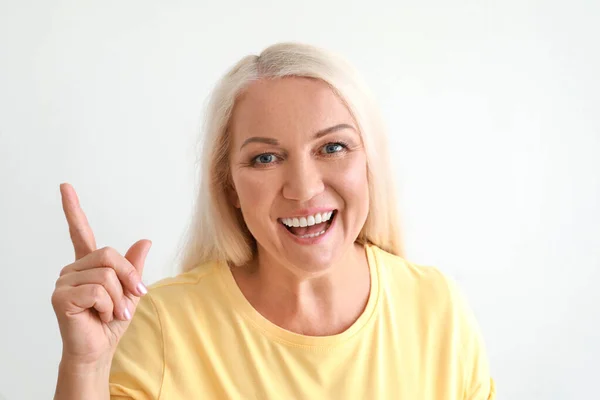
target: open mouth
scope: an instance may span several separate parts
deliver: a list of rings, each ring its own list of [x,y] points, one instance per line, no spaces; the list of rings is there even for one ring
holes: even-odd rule
[[[320,223],[313,222],[313,225],[307,226],[290,226],[290,220],[284,221],[280,219],[279,222],[291,233],[296,236],[300,238],[312,238],[320,236],[326,233],[329,228],[334,220],[337,214],[338,210],[332,210],[330,218],[324,222],[318,222]]]

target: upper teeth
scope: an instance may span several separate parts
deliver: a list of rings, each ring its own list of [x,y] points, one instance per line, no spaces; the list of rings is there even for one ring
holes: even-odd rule
[[[289,227],[303,227],[310,226],[324,222],[328,221],[331,217],[334,211],[328,211],[330,212],[318,213],[307,217],[293,218],[285,218],[281,219],[283,224]]]

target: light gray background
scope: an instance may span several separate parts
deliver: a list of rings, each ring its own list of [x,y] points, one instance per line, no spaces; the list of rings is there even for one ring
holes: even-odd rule
[[[384,111],[399,189],[408,258],[419,263],[435,265],[459,281],[479,319],[486,340],[494,376],[502,399],[580,399],[598,396],[600,317],[600,113],[600,9],[598,1],[365,1],[162,1],[0,1],[0,302],[2,309],[0,352],[0,393],[9,400],[51,398],[62,344],[49,299],[60,268],[72,261],[72,251],[60,205],[59,184],[69,180],[77,189],[101,247],[108,244],[124,252],[136,239],[153,239],[144,280],[150,283],[175,271],[172,257],[189,215],[193,192],[193,148],[209,89],[232,63],[277,41],[297,40],[320,45],[342,53],[356,65],[372,88]]]

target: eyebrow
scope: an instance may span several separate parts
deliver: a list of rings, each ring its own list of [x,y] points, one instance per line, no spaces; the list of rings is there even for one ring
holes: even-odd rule
[[[323,129],[317,132],[313,135],[312,140],[318,139],[328,134],[341,130],[346,129],[350,129],[356,131],[354,127],[348,124],[343,123],[327,128]],[[240,148],[240,150],[245,146],[250,143],[262,143],[276,146],[279,145],[279,141],[277,139],[265,137],[250,137],[244,141]]]

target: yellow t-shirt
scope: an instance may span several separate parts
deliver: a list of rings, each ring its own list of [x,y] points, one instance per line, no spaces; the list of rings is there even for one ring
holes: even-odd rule
[[[454,284],[435,268],[416,265],[372,245],[366,245],[371,278],[371,291],[365,310],[350,328],[339,334],[323,337],[305,336],[288,331],[272,323],[255,310],[240,291],[226,263],[215,262],[200,266],[189,272],[155,283],[141,301],[131,324],[118,346],[112,365],[110,380],[111,398],[155,399],[307,399],[482,400],[495,399],[494,383],[489,374],[487,357],[475,319]]]

